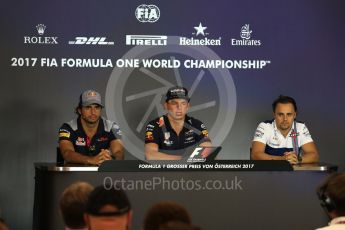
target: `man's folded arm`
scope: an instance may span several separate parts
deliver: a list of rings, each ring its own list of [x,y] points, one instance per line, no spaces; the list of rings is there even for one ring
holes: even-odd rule
[[[110,142],[110,151],[113,157],[115,157],[116,160],[123,160],[124,158],[123,145],[121,140],[119,139],[115,139]]]
[[[78,163],[87,164],[91,163],[89,162],[91,158],[89,156],[85,156],[79,153],[75,152],[75,150],[73,144],[68,140],[61,140],[60,139],[59,144],[60,151],[64,159],[67,163]]]
[[[146,143],[145,146],[145,155],[147,160],[179,160],[183,157],[180,156],[167,154],[160,152],[159,153],[158,145],[155,143]]]
[[[319,158],[319,155],[316,146],[314,142],[310,142],[303,145],[302,146],[303,153],[302,158],[302,163],[311,163],[318,162]]]
[[[265,152],[265,146],[267,146],[263,143],[258,141],[253,141],[250,155],[251,153],[251,159],[254,160],[285,160],[284,156],[273,156],[266,153]]]

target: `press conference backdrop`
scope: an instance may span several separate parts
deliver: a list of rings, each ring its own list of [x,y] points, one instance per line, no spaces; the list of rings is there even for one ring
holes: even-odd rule
[[[49,1],[37,0],[33,1],[6,1],[1,3],[1,56],[1,99],[0,170],[1,174],[0,207],[5,218],[13,229],[23,229],[31,226],[32,214],[34,177],[33,162],[51,162],[55,160],[55,149],[57,145],[57,131],[61,124],[72,119],[81,92],[87,89],[94,89],[101,92],[105,103],[104,116],[116,121],[123,130],[126,153],[126,159],[143,158],[143,139],[146,122],[164,113],[162,106],[162,97],[169,86],[182,85],[189,89],[192,96],[190,114],[205,122],[214,144],[223,146],[220,159],[249,159],[249,150],[253,134],[258,123],[272,117],[271,103],[280,94],[289,95],[295,98],[298,104],[298,119],[305,121],[320,152],[321,161],[336,164],[343,170],[345,165],[344,117],[345,111],[343,90],[345,82],[344,73],[344,47],[345,33],[343,29],[345,3],[341,0],[239,1],[115,1],[106,0],[100,1]]]

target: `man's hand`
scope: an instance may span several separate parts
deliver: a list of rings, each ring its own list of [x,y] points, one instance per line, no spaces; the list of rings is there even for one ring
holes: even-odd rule
[[[103,163],[103,162],[107,160],[111,160],[112,159],[110,154],[109,150],[105,149],[102,149],[100,153],[97,155],[93,157],[91,157],[91,159],[87,162],[93,165],[98,165],[98,166]]]
[[[211,154],[212,150],[213,149],[205,149],[202,153],[202,155],[201,153],[202,158],[206,158]],[[212,143],[208,141],[209,142],[204,142],[199,145],[201,147],[212,147]]]
[[[298,158],[296,154],[297,153],[290,151],[292,152],[285,152],[284,155],[285,160],[286,160],[291,164],[297,164],[298,162]]]

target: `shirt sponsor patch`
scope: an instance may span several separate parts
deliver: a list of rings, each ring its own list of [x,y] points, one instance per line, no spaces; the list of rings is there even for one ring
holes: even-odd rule
[[[121,137],[122,135],[122,131],[119,129],[116,133],[116,135],[117,137]]]
[[[202,133],[205,137],[208,137],[208,131],[207,130],[203,130]]]
[[[146,128],[146,131],[153,131],[155,126],[150,124],[148,124]]]
[[[174,142],[168,139],[166,139],[165,141],[164,139],[164,143],[166,146],[170,146],[173,145]]]
[[[160,126],[158,127],[162,127],[164,124],[164,117],[160,117],[159,122],[156,123]]]
[[[307,137],[311,137],[311,136],[308,129],[307,129],[305,125],[302,131],[303,135]]]
[[[96,140],[100,142],[108,141],[108,137],[101,137]]]
[[[189,136],[194,134],[194,131],[191,129],[185,133],[185,136]]]
[[[78,146],[86,146],[86,142],[85,142],[84,138],[80,137],[78,137],[75,144]]]
[[[293,131],[289,134],[290,137],[295,138],[299,136],[300,135],[299,132],[295,133],[297,132]]]
[[[122,135],[122,131],[121,131],[119,126],[116,124],[114,124],[112,128],[112,131],[114,135],[118,138],[120,138]]]
[[[69,138],[70,137],[70,133],[68,132],[60,132],[59,135],[60,138],[64,137]]]
[[[165,132],[164,135],[165,140],[168,140],[170,137],[170,132]]]
[[[269,140],[268,145],[278,147],[280,146],[280,143],[275,141],[270,141]]]
[[[195,140],[193,136],[186,138],[184,143],[188,143],[195,142]]]
[[[146,138],[145,136],[146,140],[152,141],[153,139],[153,135],[152,134],[154,133],[150,132],[146,132]]]
[[[262,131],[257,129],[255,133],[255,137],[261,138],[262,136],[263,138],[264,132]]]

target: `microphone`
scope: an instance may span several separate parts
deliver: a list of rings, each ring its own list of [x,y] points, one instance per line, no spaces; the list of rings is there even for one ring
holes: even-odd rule
[[[298,135],[296,125],[296,121],[294,121],[293,126],[294,126],[290,135],[292,140],[293,150],[296,154],[298,159],[299,164],[302,160],[301,152],[299,151],[298,142]]]

